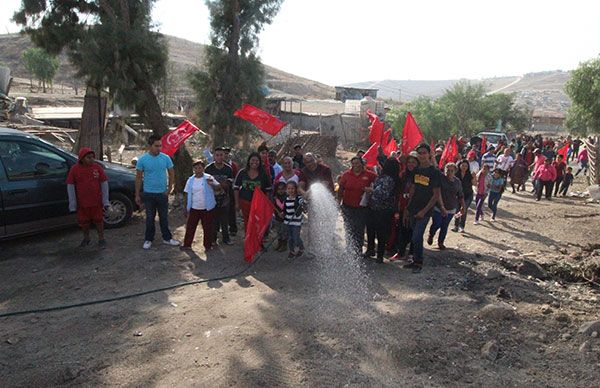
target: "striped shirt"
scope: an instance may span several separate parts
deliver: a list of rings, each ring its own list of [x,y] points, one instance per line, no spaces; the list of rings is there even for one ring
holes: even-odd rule
[[[481,161],[481,166],[486,165],[489,167],[490,171],[494,169],[494,165],[496,161],[496,157],[493,153],[489,152],[487,152],[482,156]]]
[[[284,205],[284,224],[292,226],[302,226],[302,211],[301,207],[304,201],[301,196],[295,197],[286,197]]]

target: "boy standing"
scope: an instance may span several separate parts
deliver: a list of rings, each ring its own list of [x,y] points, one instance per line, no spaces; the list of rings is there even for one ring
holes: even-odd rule
[[[149,148],[147,153],[140,157],[136,165],[135,201],[141,207],[143,198],[143,204],[146,210],[146,216],[145,239],[143,246],[146,250],[151,248],[155,233],[155,219],[157,211],[159,216],[159,222],[164,245],[179,246],[180,242],[172,238],[168,223],[168,195],[172,191],[174,179],[174,175],[173,162],[169,156],[161,152],[162,146],[161,137],[157,135],[151,135],[148,140]]]
[[[559,193],[564,197],[565,197],[568,191],[568,190],[574,179],[574,176],[572,172],[572,167],[567,167],[566,172],[562,181],[562,182]]]
[[[77,210],[77,219],[83,233],[83,239],[79,247],[84,247],[90,244],[90,227],[92,222],[95,225],[98,233],[98,245],[102,248],[106,248],[106,241],[104,237],[103,226],[103,208],[109,206],[109,193],[108,180],[103,169],[99,164],[95,163],[95,155],[94,151],[86,147],[80,149],[78,163],[71,167],[66,181],[69,201],[69,210],[73,212]]]

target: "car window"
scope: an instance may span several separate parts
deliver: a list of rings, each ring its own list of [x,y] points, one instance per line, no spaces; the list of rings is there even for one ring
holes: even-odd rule
[[[4,167],[8,179],[12,181],[36,178],[55,177],[66,177],[68,170],[68,165],[66,160],[61,156],[45,148],[30,143],[13,141],[4,141],[0,143],[0,158]]]

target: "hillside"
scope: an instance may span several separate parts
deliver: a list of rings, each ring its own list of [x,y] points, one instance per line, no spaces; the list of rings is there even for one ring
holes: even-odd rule
[[[203,65],[205,45],[196,43],[183,39],[171,36],[166,36],[169,49],[169,71],[173,86],[171,93],[174,97],[185,101],[193,98],[193,93],[187,84],[186,77],[187,72]],[[303,97],[318,98],[332,98],[335,90],[330,86],[290,74],[266,65],[266,83],[271,93],[284,93]],[[28,37],[20,34],[2,34],[0,38],[0,62],[10,67],[14,77],[25,78],[30,77],[21,61],[21,54],[33,45]],[[72,87],[75,82],[80,86],[84,83],[75,77],[75,69],[70,65],[66,55],[60,55],[61,67],[55,80],[55,84],[64,84]]]
[[[564,90],[564,85],[570,78],[570,72],[558,70],[526,74],[522,76],[516,76],[498,77],[479,80],[468,80],[482,83],[489,92],[498,91],[505,93],[516,93],[516,102],[534,109],[561,113],[565,113],[570,105],[570,101]],[[385,99],[398,100],[400,94],[402,101],[410,101],[420,96],[436,98],[442,95],[446,89],[451,87],[461,80],[394,80],[372,81],[353,83],[348,86],[371,88],[379,88],[378,96]]]

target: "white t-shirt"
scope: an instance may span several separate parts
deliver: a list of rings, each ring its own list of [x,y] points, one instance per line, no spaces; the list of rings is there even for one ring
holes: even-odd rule
[[[480,169],[479,163],[475,160],[471,161],[469,161],[469,165],[470,171],[471,173],[475,173],[476,175]]]
[[[276,182],[276,184],[280,182],[287,183],[292,181],[298,184],[299,182],[299,177],[297,173],[293,174],[291,177],[286,179],[283,175],[283,173],[280,173],[280,174],[276,176],[275,184]]]
[[[201,210],[206,210],[205,197],[206,183],[206,179],[194,179],[192,190],[193,194],[192,199],[192,209]]]
[[[512,156],[510,156],[500,155],[497,159],[497,166],[500,170],[507,171],[511,168],[514,162]]]

